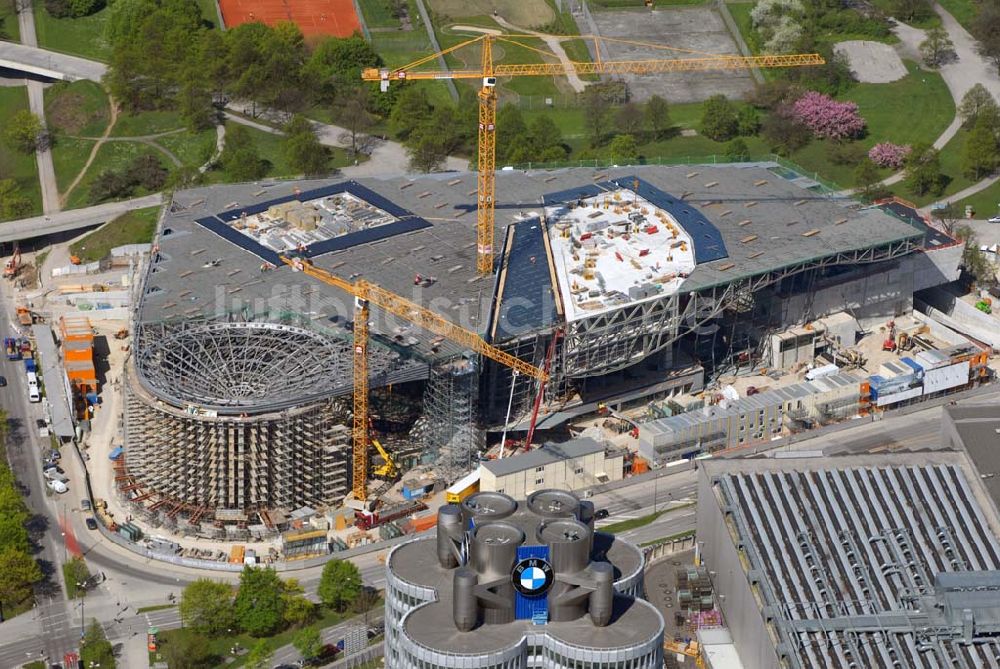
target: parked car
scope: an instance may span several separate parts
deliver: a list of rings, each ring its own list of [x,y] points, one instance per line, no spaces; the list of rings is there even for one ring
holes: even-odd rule
[[[59,466],[57,462],[45,462],[43,465],[43,473],[53,470],[61,474],[65,473]]]
[[[86,511],[91,509],[91,503],[89,499],[85,498],[81,501],[81,509]]]
[[[52,480],[56,480],[64,483],[68,481],[68,477],[62,471],[57,468],[53,469],[47,469],[43,472],[43,476],[47,479]]]
[[[1000,223],[1000,215],[997,216],[989,217],[988,222],[994,224]]]
[[[55,449],[51,449],[46,453],[46,458],[51,458],[57,460],[61,459],[61,453]]]
[[[96,519],[92,517],[88,517],[85,519],[85,523],[88,529],[92,530],[96,530],[98,526]]]
[[[47,422],[45,419],[39,418],[40,419],[36,419],[36,425],[40,428],[47,427]]]
[[[608,509],[598,509],[594,515],[595,519],[599,520],[607,518],[610,515]]]
[[[47,485],[50,489],[59,494],[67,493],[68,487],[63,482],[56,480],[48,480]]]
[[[0,387],[4,387],[7,385],[7,381],[5,377],[4,376],[0,376]]]

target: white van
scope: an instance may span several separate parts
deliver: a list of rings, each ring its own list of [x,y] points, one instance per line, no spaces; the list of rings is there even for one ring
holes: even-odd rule
[[[38,381],[37,380],[37,376],[35,372],[30,372],[30,371],[26,373],[27,381],[29,385],[37,385]]]
[[[28,391],[29,401],[33,403],[37,403],[41,401],[40,391],[36,383],[31,383],[28,387]]]

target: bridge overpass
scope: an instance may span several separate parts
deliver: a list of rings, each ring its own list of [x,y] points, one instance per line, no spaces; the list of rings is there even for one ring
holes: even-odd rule
[[[0,223],[0,243],[6,243],[34,238],[56,233],[80,229],[107,222],[128,211],[160,205],[164,202],[163,194],[156,194],[123,201],[102,204],[86,208],[63,211],[44,216],[39,216]]]
[[[68,55],[53,51],[6,41],[0,41],[0,67],[35,76],[56,80],[73,81],[82,79],[100,82],[107,69],[104,63]]]

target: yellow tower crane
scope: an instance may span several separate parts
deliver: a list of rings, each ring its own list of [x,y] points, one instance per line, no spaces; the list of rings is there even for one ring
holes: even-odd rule
[[[519,359],[489,344],[475,333],[452,323],[443,317],[421,306],[363,279],[348,281],[315,266],[307,259],[282,257],[282,261],[294,269],[353,295],[355,299],[355,314],[353,330],[353,424],[352,435],[353,457],[353,498],[359,502],[367,501],[368,453],[370,442],[368,419],[368,398],[369,384],[367,358],[369,335],[370,304],[402,318],[434,334],[448,339],[470,350],[511,368],[517,373],[543,381],[548,380],[548,374],[543,370]],[[379,443],[377,447],[387,464],[392,462]]]
[[[587,36],[571,38],[593,40],[598,60],[594,62],[562,62],[555,54],[518,41],[523,38],[536,40],[538,35],[504,35],[484,34],[398,68],[366,68],[362,73],[362,80],[380,82],[381,89],[386,92],[391,83],[413,80],[462,79],[481,79],[479,91],[477,241],[477,269],[481,275],[492,274],[494,245],[495,178],[497,79],[503,77],[538,76],[559,76],[574,72],[578,74],[641,74],[770,68],[821,65],[826,61],[818,54],[765,55],[750,56],[719,55],[627,40]],[[604,42],[614,42],[654,49],[685,53],[689,57],[664,59],[609,61],[600,59]],[[426,63],[450,53],[478,43],[481,49],[481,60],[479,69],[434,70],[421,69]],[[494,64],[493,47],[495,41],[510,43],[552,58],[557,62],[521,64]]]

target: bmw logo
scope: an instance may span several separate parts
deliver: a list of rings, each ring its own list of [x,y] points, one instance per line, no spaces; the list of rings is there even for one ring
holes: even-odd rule
[[[544,595],[552,585],[554,578],[553,570],[549,562],[541,558],[534,557],[523,559],[516,563],[512,572],[512,580],[515,590],[525,597],[538,597]]]

